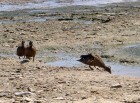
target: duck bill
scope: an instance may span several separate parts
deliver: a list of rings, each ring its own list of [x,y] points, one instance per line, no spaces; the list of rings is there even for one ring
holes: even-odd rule
[[[77,61],[81,62],[81,59],[77,60]]]

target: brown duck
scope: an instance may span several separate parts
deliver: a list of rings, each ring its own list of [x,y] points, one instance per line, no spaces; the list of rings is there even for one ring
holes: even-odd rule
[[[89,65],[90,69],[94,70],[93,69],[93,68],[90,67],[92,66],[96,67],[96,66],[104,68],[104,70],[110,73],[111,73],[111,67],[105,65],[105,64],[100,56],[96,55],[94,55],[90,53],[91,54],[85,55],[81,55],[80,57],[82,58],[79,60],[77,60],[87,65]]]
[[[30,57],[33,57],[33,62],[36,54],[36,49],[33,45],[33,42],[31,40],[29,43],[29,47],[28,45],[25,49],[25,55],[27,59],[30,59]]]
[[[24,47],[25,42],[26,41],[22,40],[21,45],[17,47],[17,49],[16,53],[19,57],[19,60],[21,56],[25,56],[25,45]]]

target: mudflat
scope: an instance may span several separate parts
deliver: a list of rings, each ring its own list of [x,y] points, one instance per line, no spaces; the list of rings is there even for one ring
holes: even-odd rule
[[[20,103],[24,102],[37,103],[140,103],[140,78],[136,77],[122,76],[114,75],[103,71],[93,70],[93,71],[88,68],[88,66],[74,67],[65,67],[49,66],[46,62],[55,61],[59,59],[54,55],[66,53],[73,54],[72,56],[78,58],[82,54],[92,53],[96,53],[101,56],[103,60],[108,61],[122,63],[129,65],[140,65],[139,45],[140,43],[140,8],[137,3],[127,3],[115,4],[104,6],[99,7],[81,6],[77,6],[63,7],[46,10],[45,8],[41,9],[33,10],[30,9],[13,11],[9,12],[1,12],[0,15],[0,61],[0,103]],[[37,50],[37,54],[34,62],[21,59],[20,61],[16,55],[15,56],[17,46],[21,41],[23,38],[28,46],[28,40],[32,40]],[[60,56],[63,58],[63,55]]]

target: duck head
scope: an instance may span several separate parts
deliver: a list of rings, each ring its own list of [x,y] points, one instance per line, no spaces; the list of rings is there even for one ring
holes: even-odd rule
[[[21,46],[24,46],[25,42],[23,39],[21,44],[23,45]]]
[[[94,59],[95,58],[91,55],[93,54],[89,54],[85,55],[81,55],[79,60],[76,60],[85,64],[89,64],[90,61]]]
[[[29,46],[32,47],[33,46],[33,42],[31,41],[29,41]]]
[[[110,66],[106,66],[105,69],[105,70],[111,74],[111,67]]]

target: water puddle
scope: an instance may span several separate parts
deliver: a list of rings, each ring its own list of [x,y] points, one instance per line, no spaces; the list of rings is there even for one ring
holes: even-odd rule
[[[72,20],[76,23],[84,24],[88,25],[94,23],[92,21],[82,20]]]
[[[140,77],[140,66],[138,65],[126,65],[115,63],[107,63],[111,66],[112,72],[112,73],[116,75],[120,75],[125,76],[123,75],[129,76]]]
[[[39,2],[31,3],[17,4],[13,3],[9,3],[1,2],[0,5],[0,11],[12,11],[16,10],[29,9],[37,9],[42,8],[46,8],[50,9],[48,8],[53,8],[65,6],[78,5],[85,5],[94,6],[98,6],[102,4],[115,3],[123,2],[127,2],[127,0],[117,0],[118,1],[114,0],[46,0],[48,1],[41,2],[37,1]],[[138,1],[136,0],[128,0],[129,2]]]
[[[8,58],[12,57],[15,58],[16,56],[16,54],[8,54],[0,53],[0,57],[10,57]]]
[[[135,56],[139,56],[140,58],[140,44],[137,44],[133,45],[129,45],[122,48],[122,51],[128,54],[134,55]]]
[[[74,56],[69,54],[70,55],[64,54],[56,54],[58,55],[53,55],[58,58],[59,58],[59,60],[52,62],[48,62],[45,64],[52,66],[66,67],[80,67],[81,65],[81,63],[77,61],[79,59]]]
[[[80,67],[78,68],[83,67],[81,68],[86,67],[88,68],[89,67],[84,64],[77,61],[79,58],[80,60],[80,54],[78,54],[72,53],[74,54],[67,53],[47,53],[47,55],[49,54],[50,57],[58,58],[56,59],[51,62],[46,62],[48,61],[47,59],[45,64],[51,66],[66,67]],[[122,75],[122,76],[126,75],[127,76],[140,77],[140,65],[133,65],[127,64],[127,65],[111,62],[105,62],[106,65],[110,65],[111,66],[112,74],[118,75]],[[1,53],[0,56],[1,57],[8,57],[19,58],[14,54],[5,54]],[[139,49],[140,44],[135,45],[125,46],[125,48],[137,48]],[[38,56],[35,58],[39,58],[42,59],[40,54],[40,57],[38,53]],[[135,53],[134,53],[134,55],[140,55]]]
[[[112,74],[119,75],[125,76],[123,75],[129,76],[140,77],[140,66],[136,65],[125,65],[117,63],[110,62],[106,62],[107,65],[110,65],[112,70]],[[59,60],[52,62],[47,62],[46,65],[54,66],[63,67],[85,67],[86,65],[77,61],[79,58],[77,57],[72,56],[74,55],[68,55],[64,54],[66,55],[60,54],[62,55],[56,55],[58,56],[60,60]],[[64,58],[61,58],[62,57]],[[87,67],[88,69],[88,66]]]
[[[112,74],[119,75],[125,76],[123,75],[129,76],[140,77],[140,66],[125,65],[120,64],[116,63],[107,63],[105,64],[110,64],[112,72]],[[62,67],[60,66],[65,67],[82,67],[85,65],[77,61],[76,60],[78,59],[73,59],[71,58],[70,60],[64,59],[65,60],[60,60],[53,62],[45,63],[48,65],[53,66],[57,66]],[[88,66],[87,67],[88,69]]]
[[[52,62],[47,63],[47,65],[55,66],[64,67],[78,67],[82,64],[77,61],[75,60],[77,59],[72,59],[70,60],[61,60],[53,62]]]

